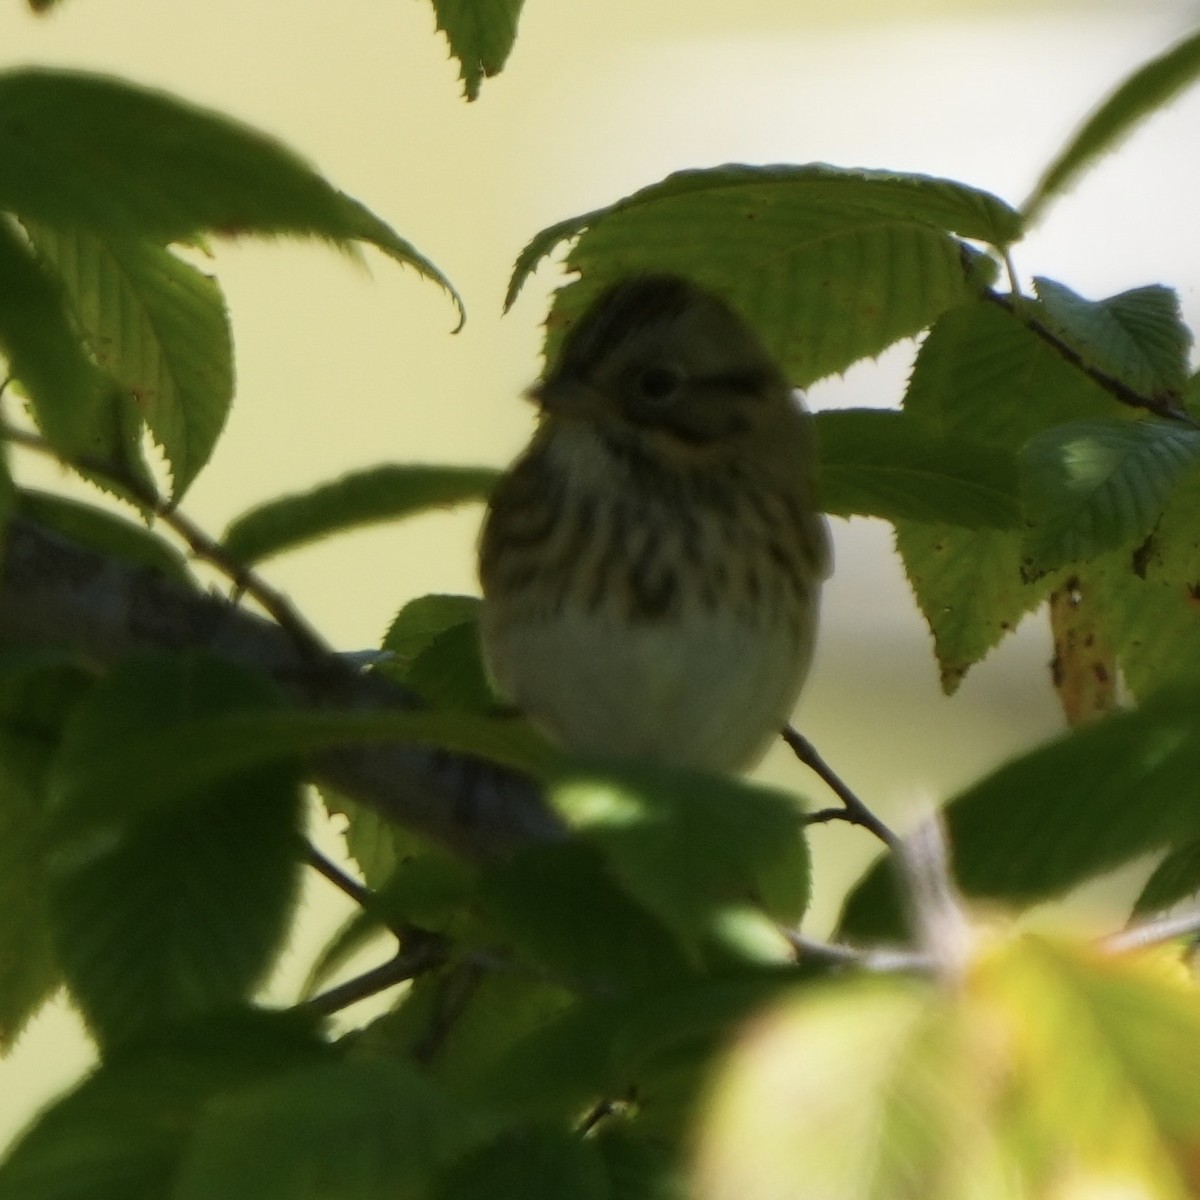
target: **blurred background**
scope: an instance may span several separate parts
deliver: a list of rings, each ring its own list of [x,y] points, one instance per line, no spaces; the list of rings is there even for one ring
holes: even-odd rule
[[[559,273],[545,266],[505,318],[499,311],[514,256],[545,225],[612,201],[679,168],[740,162],[818,162],[948,175],[1020,203],[1063,140],[1119,79],[1194,26],[1200,7],[1180,0],[740,0],[693,0],[686,6],[643,0],[528,0],[510,65],[468,106],[425,0],[362,0],[338,4],[221,0],[186,6],[151,0],[69,0],[43,19],[11,0],[0,18],[0,69],[27,64],[71,66],[120,75],[236,116],[288,142],[339,187],[364,201],[445,271],[464,295],[470,319],[453,337],[454,312],[438,290],[373,254],[365,270],[323,247],[298,243],[220,243],[214,265],[230,306],[237,348],[238,398],[223,440],[184,505],[211,532],[257,501],[384,461],[503,465],[529,437],[533,412],[518,396],[539,372],[540,323]],[[1061,725],[1049,681],[1050,645],[1043,616],[1030,619],[949,700],[940,695],[928,632],[913,605],[885,524],[835,521],[838,570],[828,589],[819,658],[796,720],[829,760],[883,817],[898,824]],[[1189,324],[1200,322],[1200,237],[1195,214],[1200,88],[1157,116],[1056,206],[1015,254],[1021,275],[1046,274],[1093,298],[1152,281],[1178,287]],[[355,533],[269,563],[265,572],[337,646],[372,647],[405,600],[429,591],[476,591],[473,560],[478,508]],[[0,1071],[0,1149],[39,1106],[70,1083],[91,1060],[75,1016],[56,1003],[32,1024]],[[876,851],[863,831],[836,826],[816,831],[813,933],[828,929],[841,891]],[[915,351],[909,343],[811,389],[815,407],[897,404]],[[296,944],[268,997],[289,1003],[316,948],[347,911],[319,881],[305,892]],[[762,778],[827,801],[783,750],[762,765]],[[22,478],[84,494],[83,488],[31,463]]]

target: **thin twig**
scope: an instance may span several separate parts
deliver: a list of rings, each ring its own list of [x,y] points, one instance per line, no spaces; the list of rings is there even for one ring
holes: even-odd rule
[[[1049,328],[1030,314],[1028,305],[1015,298],[986,288],[982,293],[982,298],[1013,315],[1022,325],[1052,348],[1061,357],[1122,404],[1152,413],[1162,418],[1195,426],[1196,422],[1183,406],[1182,399],[1178,394],[1169,392],[1152,396],[1143,395],[1122,381],[1087,363],[1076,349],[1057,335]]]
[[[819,776],[842,802],[842,808],[820,810],[807,816],[807,822],[813,824],[843,820],[867,829],[893,850],[899,846],[900,838],[858,798],[825,761],[810,742],[789,724],[782,731],[783,738],[799,760]]]
[[[301,1010],[327,1017],[349,1006],[434,969],[445,961],[447,949],[444,939],[437,935],[428,933],[411,939],[409,945],[390,960],[308,1000],[299,1006]]]
[[[0,438],[54,460],[79,472],[105,478],[174,531],[188,547],[196,558],[209,564],[231,582],[236,594],[249,594],[291,637],[301,651],[312,656],[330,653],[330,648],[320,635],[282,594],[278,593],[255,572],[228,554],[221,543],[209,535],[182,512],[151,489],[128,479],[118,479],[103,461],[83,457],[72,460],[64,459],[44,437],[4,423],[0,425]]]
[[[1100,941],[1101,948],[1110,953],[1123,953],[1152,947],[1176,940],[1200,934],[1200,911],[1193,910],[1184,913],[1154,918],[1131,925],[1116,933],[1108,935]]]
[[[927,972],[934,968],[935,963],[929,954],[909,949],[888,947],[859,948],[842,943],[830,943],[811,938],[794,930],[781,928],[781,932],[796,952],[799,958],[834,967],[856,968],[874,973],[890,973],[916,971]]]
[[[370,889],[354,879],[323,854],[308,840],[304,839],[305,861],[327,880],[362,908],[368,907],[373,895]]]

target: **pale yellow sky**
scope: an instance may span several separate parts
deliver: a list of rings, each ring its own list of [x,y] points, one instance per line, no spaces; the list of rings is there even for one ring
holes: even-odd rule
[[[0,65],[66,64],[123,74],[241,117],[284,139],[406,235],[459,285],[471,314],[465,332],[452,338],[453,312],[437,290],[376,256],[365,273],[321,247],[288,244],[219,246],[215,268],[230,300],[237,346],[239,397],[224,441],[185,506],[215,531],[253,502],[380,461],[506,462],[528,434],[531,412],[515,397],[537,373],[538,326],[555,273],[544,268],[508,318],[498,313],[513,258],[533,232],[685,167],[729,161],[820,161],[951,175],[1020,202],[1048,158],[1092,104],[1125,73],[1188,27],[1184,3],[971,4],[692,0],[686,7],[645,0],[527,0],[518,47],[506,75],[487,82],[476,105],[464,104],[426,4],[410,0],[298,5],[294,0],[205,0],[204,5],[167,5],[158,0],[67,0],[50,19],[34,19],[13,3],[0,21]],[[885,815],[967,781],[997,759],[1057,728],[1044,669],[1050,650],[1040,627],[1023,629],[948,702],[938,694],[926,630],[911,605],[886,526],[837,522],[839,570],[829,589],[818,667],[801,708],[806,731]],[[1179,287],[1193,325],[1199,317],[1200,237],[1193,214],[1199,98],[1189,95],[1086,179],[1016,254],[1022,272],[1057,276],[1088,296],[1159,280]],[[474,510],[351,535],[271,564],[267,572],[335,642],[348,648],[373,645],[399,605],[422,592],[473,590]],[[85,1061],[72,1020],[58,1010],[38,1021],[0,1073],[0,1144]],[[911,356],[911,345],[813,389],[820,406],[896,403]],[[859,835],[829,832],[817,853],[854,843],[836,870],[818,878],[817,925],[829,922],[836,882],[873,850]],[[769,759],[764,774],[799,789],[809,787],[783,755]],[[337,916],[322,908],[308,913],[310,947]]]

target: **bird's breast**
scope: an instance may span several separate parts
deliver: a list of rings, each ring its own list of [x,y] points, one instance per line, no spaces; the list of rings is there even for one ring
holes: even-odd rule
[[[797,496],[766,488],[733,460],[702,470],[593,444],[533,447],[497,492],[482,538],[481,571],[485,594],[483,637],[486,659],[502,692],[562,742],[575,750],[655,758],[717,769],[737,769],[756,759],[790,714],[811,658],[820,578],[804,533],[812,525]]]

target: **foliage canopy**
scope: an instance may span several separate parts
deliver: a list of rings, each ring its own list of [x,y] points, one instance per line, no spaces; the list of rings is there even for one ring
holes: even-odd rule
[[[439,269],[381,219],[279,143],[230,119],[112,78],[41,68],[0,72],[0,353],[32,422],[4,421],[5,444],[52,456],[130,507],[135,520],[29,488],[3,464],[0,511],[8,529],[0,606],[0,1051],[65,987],[102,1053],[95,1072],[38,1116],[0,1162],[0,1200],[291,1200],[295,1197],[783,1197],[1064,1195],[1122,1188],[1158,1198],[1193,1194],[1200,1149],[1200,1003],[1177,944],[1200,920],[1161,915],[1200,888],[1200,430],[1189,331],[1173,289],[1156,283],[1093,300],[1048,277],[1020,292],[1013,263],[1021,238],[1072,181],[1200,73],[1198,32],[1120,83],[1055,158],[1023,207],[952,179],[817,164],[727,165],[681,172],[537,234],[515,262],[508,303],[544,260],[566,246],[547,330],[547,354],[602,287],[631,271],[669,269],[719,292],[751,322],[799,386],[921,334],[909,387],[897,408],[820,413],[821,503],[828,513],[890,521],[948,692],[1029,612],[1048,602],[1067,732],[944,800],[949,878],[929,840],[895,840],[846,898],[838,943],[817,945],[799,932],[810,890],[809,820],[799,797],[736,779],[567,756],[497,707],[479,657],[474,597],[430,594],[403,606],[369,675],[346,668],[254,569],[263,559],[351,527],[487,497],[496,472],[473,466],[389,463],[263,502],[212,539],[178,508],[219,440],[233,397],[233,342],[219,283],[193,266],[189,250],[221,237],[313,237],[352,254],[369,245],[459,298]],[[303,787],[316,779],[326,811],[344,816],[355,876],[337,876],[360,910],[314,963],[308,998],[287,1012],[256,1005],[256,991],[286,948],[300,871],[336,871],[308,847]],[[986,901],[1016,912],[1155,854],[1131,929],[1092,943],[1022,936],[966,915]],[[469,100],[506,63],[522,0],[433,0]],[[198,587],[180,545],[255,599],[270,619],[238,615]],[[394,1006],[373,1024],[334,1038],[325,1019],[358,998],[401,983]],[[35,556],[91,588],[70,612],[47,601],[58,580],[25,567]],[[333,984],[353,951],[392,946],[376,972]],[[856,799],[816,817],[872,824]],[[149,437],[170,469],[162,489],[144,454]]]

